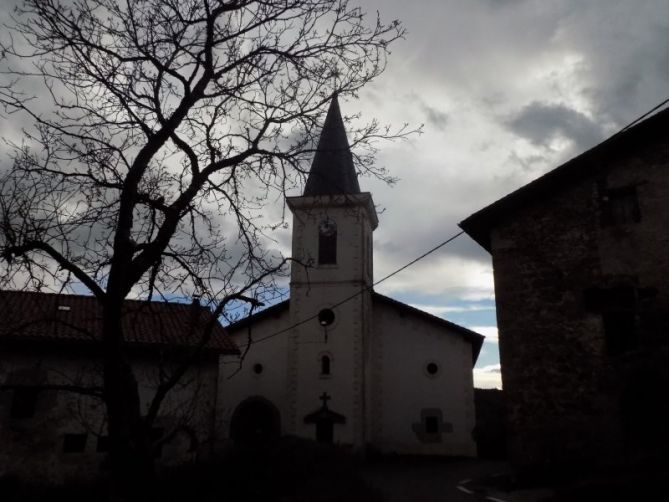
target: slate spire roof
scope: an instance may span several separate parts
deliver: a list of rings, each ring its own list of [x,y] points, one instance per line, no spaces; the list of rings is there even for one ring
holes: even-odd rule
[[[332,98],[319,141],[304,191],[304,196],[311,196],[345,194],[356,194],[361,193],[349,146],[344,125],[339,106],[336,92]]]

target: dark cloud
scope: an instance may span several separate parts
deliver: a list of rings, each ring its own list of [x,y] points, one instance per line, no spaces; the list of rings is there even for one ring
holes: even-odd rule
[[[571,140],[579,150],[584,150],[600,142],[605,136],[601,125],[596,123],[583,114],[562,104],[541,103],[536,101],[525,107],[513,117],[508,120],[506,124],[514,133],[527,139],[536,145],[541,146],[556,138],[563,138]]]
[[[377,276],[397,268],[458,231],[457,222],[613,133],[669,95],[669,2],[665,0],[630,2],[559,0],[544,3],[539,0],[422,0],[419,9],[403,0],[355,0],[374,18],[377,8],[385,21],[399,17],[408,29],[407,38],[393,45],[386,74],[363,92],[359,102],[341,102],[344,114],[361,110],[364,118],[378,117],[382,123],[426,123],[425,134],[409,142],[379,143],[378,163],[403,180],[392,190],[374,178],[361,178],[362,189],[372,191],[376,203],[387,209],[375,234]],[[407,271],[412,289],[425,292],[432,278],[456,273],[450,269],[467,260],[477,270],[490,262],[489,254],[465,235]],[[286,252],[290,251],[290,231],[271,232],[269,247]],[[280,201],[269,201],[263,211],[266,223],[280,222],[284,208]],[[18,135],[21,124],[17,116],[0,120],[0,136]],[[544,148],[552,139],[570,140],[566,148]],[[463,267],[453,284],[465,283],[469,269]],[[527,139],[532,145],[513,145],[513,134]],[[6,0],[0,11],[7,13],[13,0]],[[452,295],[466,294],[466,286]]]
[[[590,102],[594,115],[601,121],[609,121],[615,130],[622,127],[667,97],[667,89],[669,85],[669,68],[667,64],[669,51],[669,3],[664,0],[645,0],[641,2],[608,2],[597,0],[585,4],[574,0],[564,0],[569,7],[569,15],[563,21],[555,43],[583,56],[583,67],[579,78],[588,85],[583,92]]]
[[[445,113],[434,107],[428,105],[422,102],[421,106],[421,110],[424,112],[427,122],[439,130],[443,130],[446,126],[450,117]]]

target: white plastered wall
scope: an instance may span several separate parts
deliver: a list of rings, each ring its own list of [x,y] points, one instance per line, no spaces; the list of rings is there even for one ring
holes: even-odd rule
[[[380,451],[410,454],[426,454],[456,456],[476,456],[476,448],[472,433],[475,423],[472,363],[472,344],[459,334],[409,311],[402,311],[380,302],[374,301],[374,332],[372,346],[372,395],[370,410],[371,444]],[[443,421],[452,426],[452,432],[446,432],[448,426],[442,426],[438,435],[424,435],[420,433],[422,413],[439,410]],[[426,370],[426,365],[431,362],[437,364],[439,369],[436,375],[430,376]]]
[[[371,293],[364,289],[372,283],[372,228],[377,223],[369,193],[349,196],[291,198],[289,204],[295,215],[293,225],[293,258],[312,265],[307,269],[296,263],[292,266],[290,307],[262,318],[252,324],[253,339],[260,339],[287,330],[251,347],[240,370],[238,360],[228,357],[221,362],[220,396],[223,436],[229,436],[230,421],[237,406],[249,397],[262,397],[273,403],[280,412],[282,433],[315,439],[315,425],[304,423],[304,417],[322,407],[320,396],[325,393],[329,395],[328,408],[346,417],[346,423],[334,425],[334,442],[360,448],[370,444],[383,451],[412,454],[475,455],[475,444],[471,435],[474,425],[472,358],[472,345],[459,333],[421,315],[372,301]],[[318,225],[325,217],[337,223],[337,264],[318,266]],[[435,436],[416,433],[415,426],[422,426],[421,412],[437,409],[452,432],[444,430]],[[335,322],[325,329],[312,317],[325,307],[334,309]],[[320,375],[320,358],[324,354],[332,358],[331,376]],[[244,328],[232,335],[243,351],[247,334]],[[424,367],[429,361],[439,364],[438,375],[428,376]],[[262,375],[255,374],[252,367],[258,363],[263,365]],[[335,305],[355,295],[340,306]]]
[[[223,438],[230,438],[230,426],[233,414],[239,405],[248,398],[261,397],[271,402],[279,410],[282,434],[290,434],[287,418],[288,414],[287,401],[288,392],[287,383],[287,348],[288,332],[282,332],[289,324],[289,314],[287,309],[275,315],[271,315],[254,323],[251,328],[251,340],[261,340],[251,344],[247,351],[249,331],[246,327],[232,333],[232,337],[242,353],[246,352],[243,358],[236,356],[222,356],[220,361],[219,384],[219,426]],[[259,374],[254,371],[254,366],[258,364],[262,365],[262,370]]]
[[[315,438],[315,425],[303,422],[305,416],[320,409],[323,403],[319,398],[324,392],[330,397],[327,408],[347,418],[345,424],[334,424],[334,442],[359,447],[365,444],[365,424],[366,390],[364,364],[366,347],[365,340],[370,335],[370,292],[366,288],[372,280],[371,242],[372,226],[377,225],[370,194],[363,194],[317,198],[309,197],[292,199],[291,207],[294,213],[293,238],[293,255],[304,263],[313,263],[316,267],[307,269],[293,264],[291,288],[291,323],[295,324],[316,314],[323,309],[329,308],[334,311],[336,321],[325,329],[314,319],[298,326],[291,332],[289,352],[289,381],[294,392],[291,396],[291,420],[295,433],[303,437]],[[335,222],[337,227],[337,263],[329,265],[318,265],[319,224],[326,218]],[[329,376],[320,376],[319,357],[325,354],[332,358],[332,370]]]

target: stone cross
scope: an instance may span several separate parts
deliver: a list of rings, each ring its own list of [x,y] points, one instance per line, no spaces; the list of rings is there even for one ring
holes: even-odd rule
[[[322,392],[324,393],[318,398],[323,402],[323,408],[327,408],[327,400],[328,402],[331,398],[326,392]]]

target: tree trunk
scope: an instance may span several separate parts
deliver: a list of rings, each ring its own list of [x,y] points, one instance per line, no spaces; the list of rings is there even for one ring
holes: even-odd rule
[[[122,344],[121,307],[122,301],[112,302],[105,304],[103,311],[104,384],[104,395],[107,412],[112,482],[111,495],[115,500],[149,500],[155,474],[153,457],[150,439],[150,432],[142,419],[138,386],[131,367],[124,354]]]

